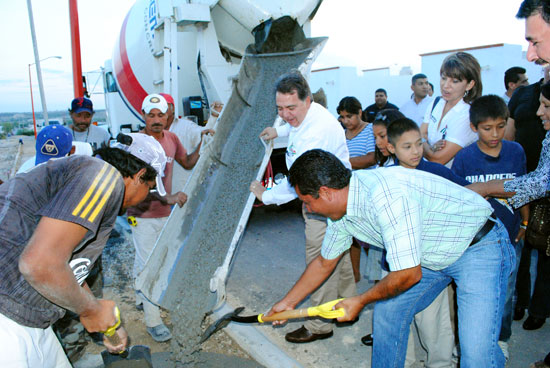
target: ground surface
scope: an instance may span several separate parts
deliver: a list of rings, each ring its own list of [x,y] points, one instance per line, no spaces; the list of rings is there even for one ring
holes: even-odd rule
[[[35,154],[35,141],[34,136],[13,136],[6,139],[0,139],[0,180],[5,181],[9,178],[12,171],[13,171],[14,167],[19,168],[24,161]],[[19,139],[23,140],[23,144],[20,148]],[[19,156],[18,155],[19,149],[21,152]],[[15,162],[16,157],[19,159]]]
[[[104,288],[104,298],[114,300],[120,309],[123,324],[131,339],[130,345],[138,344],[149,346],[152,353],[171,352],[174,348],[171,342],[159,343],[155,342],[146,331],[146,327],[142,321],[143,313],[135,308],[135,300],[133,288],[132,271],[134,255],[134,251],[129,227],[125,224],[123,218],[119,217],[115,229],[118,236],[112,236],[103,252],[103,258],[104,276],[107,284]],[[202,346],[202,352],[214,353],[246,359],[250,359],[248,354],[243,351],[237,344],[222,331],[220,331],[208,339]],[[104,348],[93,343],[89,343],[84,354],[97,356]],[[172,328],[169,313],[163,310],[162,316],[168,327]],[[176,365],[168,359],[165,366],[170,367]],[[90,363],[90,365],[76,365],[82,368],[98,366]],[[205,355],[204,360],[212,361],[213,355]],[[206,364],[197,366],[212,367],[219,366],[218,364],[210,365]],[[227,361],[224,366],[231,367]]]

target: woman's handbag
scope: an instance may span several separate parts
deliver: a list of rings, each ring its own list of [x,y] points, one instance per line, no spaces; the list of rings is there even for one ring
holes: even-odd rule
[[[546,197],[530,203],[530,211],[529,220],[526,232],[526,241],[534,247],[534,248],[543,252],[548,256],[550,256],[550,198]]]

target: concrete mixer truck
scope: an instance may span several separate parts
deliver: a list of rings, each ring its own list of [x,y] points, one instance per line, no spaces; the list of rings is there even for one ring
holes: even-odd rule
[[[238,72],[246,47],[265,37],[277,19],[287,16],[295,20],[307,37],[310,32],[310,21],[323,0],[138,0],[128,13],[122,25],[119,38],[113,50],[112,59],[105,62],[104,71],[104,87],[107,116],[112,135],[116,136],[121,131],[137,131],[143,122],[140,115],[141,102],[147,94],[162,92],[171,94],[176,102],[176,116],[194,115],[200,124],[209,116],[209,103],[218,100],[226,103],[231,92],[233,78]]]

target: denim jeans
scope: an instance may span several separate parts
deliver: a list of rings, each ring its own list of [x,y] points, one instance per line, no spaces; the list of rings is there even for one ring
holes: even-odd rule
[[[516,257],[516,267],[514,267],[508,281],[507,291],[506,296],[502,322],[501,333],[500,331],[499,341],[507,342],[510,338],[512,333],[511,328],[512,323],[513,319],[513,297],[515,292],[517,273],[518,275],[519,261],[521,255],[524,243],[523,238],[514,245]]]
[[[373,333],[376,337],[373,343],[372,368],[389,367],[399,368],[404,366],[410,324],[414,315],[427,307],[448,284],[454,280],[457,286],[458,322],[462,368],[495,367],[504,367],[505,358],[497,343],[500,331],[509,275],[515,264],[515,252],[509,240],[508,233],[499,220],[490,232],[476,244],[467,248],[459,259],[443,270],[435,271],[423,268],[421,281],[403,293],[393,298],[379,301],[375,304],[373,320]]]

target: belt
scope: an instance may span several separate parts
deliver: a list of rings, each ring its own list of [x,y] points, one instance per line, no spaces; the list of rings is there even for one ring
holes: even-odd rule
[[[471,242],[469,246],[471,246],[477,243],[478,242],[486,235],[491,231],[496,222],[496,217],[494,213],[491,215],[483,226],[474,237]]]

